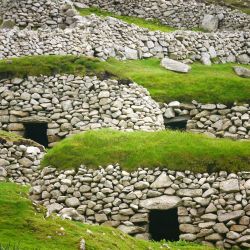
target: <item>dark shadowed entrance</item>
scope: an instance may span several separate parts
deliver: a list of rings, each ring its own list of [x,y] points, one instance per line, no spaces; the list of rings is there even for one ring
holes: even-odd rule
[[[179,229],[178,216],[177,212],[177,208],[172,208],[174,209],[164,210],[151,210],[149,214],[149,232],[151,235],[152,240],[158,241],[163,240],[171,241],[175,241],[179,240],[179,233],[180,235]]]
[[[48,147],[48,143],[47,130],[48,126],[47,123],[26,123],[25,125],[24,123],[25,129],[25,138],[30,139],[44,146],[44,147]]]
[[[171,119],[165,120],[165,126],[167,129],[178,130],[186,130],[188,120],[191,119],[187,116],[178,116],[180,117],[176,117]]]

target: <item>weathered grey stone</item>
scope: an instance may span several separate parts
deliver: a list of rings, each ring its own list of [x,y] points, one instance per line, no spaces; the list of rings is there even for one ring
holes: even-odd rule
[[[220,190],[223,192],[229,193],[234,192],[238,192],[240,189],[239,185],[239,181],[236,179],[229,179],[231,180],[227,180],[220,183]]]
[[[202,196],[202,189],[179,189],[181,190],[177,190],[177,195],[181,196],[182,198],[183,196],[190,197],[198,197]]]
[[[218,223],[216,224],[215,224],[213,228],[216,232],[220,234],[224,234],[228,232],[230,230],[225,226],[226,225],[222,223]]]
[[[250,78],[250,70],[246,68],[238,66],[234,66],[233,68],[236,74],[241,77]]]
[[[69,207],[76,207],[80,205],[80,201],[77,199],[79,198],[73,197],[69,198],[68,197],[65,201],[65,204]]]
[[[171,186],[172,182],[170,178],[169,178],[165,172],[163,172],[151,185],[150,187],[153,188],[157,189],[160,188],[165,188]]]
[[[201,28],[207,31],[212,32],[217,30],[218,29],[219,21],[218,17],[216,16],[212,16],[214,15],[206,14],[208,15],[204,15],[201,25]]]
[[[136,234],[145,232],[145,230],[141,227],[135,226],[131,226],[121,225],[117,228],[120,230],[125,233],[130,234]]]
[[[181,204],[181,200],[179,197],[175,196],[168,196],[164,195],[159,197],[147,199],[140,202],[140,206],[147,209],[156,209],[163,210],[170,209],[176,207]]]
[[[190,66],[180,62],[167,58],[163,58],[161,62],[161,66],[167,69],[172,71],[184,73],[188,73],[191,69],[191,67]]]
[[[245,213],[243,210],[236,210],[238,211],[233,211],[228,213],[220,214],[218,214],[218,220],[221,222],[223,222],[235,219],[242,217]]]

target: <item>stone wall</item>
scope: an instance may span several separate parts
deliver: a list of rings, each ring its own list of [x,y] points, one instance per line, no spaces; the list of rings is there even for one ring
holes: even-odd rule
[[[163,119],[161,111],[158,104],[150,98],[148,91],[142,87],[134,83],[124,83],[114,80],[99,80],[95,77],[82,77],[70,75],[58,75],[54,76],[29,77],[25,79],[20,79],[16,78],[7,80],[0,80],[0,95],[1,99],[0,110],[0,128],[9,131],[16,132],[23,135],[24,131],[24,127],[26,123],[48,123],[47,135],[50,143],[56,142],[71,133],[75,133],[91,129],[104,128],[110,127],[125,130],[146,130],[151,131],[164,129]]]
[[[69,25],[72,24],[73,20],[72,18],[76,15],[76,12],[72,5],[71,1],[63,0],[41,0],[37,1],[29,0],[0,0],[0,8],[1,10],[0,15],[0,19],[6,21],[10,21],[17,26],[24,27],[28,26],[32,28],[37,28],[43,26],[49,26],[53,28],[58,27],[64,28]]]
[[[35,31],[27,29],[21,30],[15,28],[12,30],[0,30],[0,59],[30,55],[57,54],[63,55],[67,54],[80,55],[95,56],[105,60],[110,57],[115,57],[119,59],[134,59],[156,57],[160,58],[165,57],[169,57],[180,60],[186,59],[197,60],[201,60],[202,57],[217,58],[222,62],[233,62],[237,61],[247,65],[250,61],[250,36],[249,32],[232,32],[208,33],[188,31],[179,31],[168,33],[153,31],[135,26],[110,17],[102,18],[92,15],[85,17],[79,17],[76,22],[78,27],[64,30],[60,29],[40,29]]]
[[[43,147],[39,146],[32,146],[33,143],[28,141],[24,141],[20,143],[7,142],[7,141],[0,138],[0,182],[7,180],[13,181],[17,183],[24,184],[28,184],[35,180],[39,175],[40,161],[43,156],[44,152]]]
[[[185,104],[177,102],[172,102],[168,104],[164,104],[162,111],[163,112],[166,126],[171,128],[172,125],[179,122],[187,122],[186,129],[193,132],[204,133],[210,136],[215,137],[222,137],[234,139],[250,139],[250,108],[249,104],[241,105],[235,105],[231,107],[221,104],[201,104],[194,101],[192,104]]]
[[[135,83],[113,80],[100,80],[95,77],[82,77],[70,75],[57,75],[53,76],[30,77],[22,79],[17,78],[0,80],[0,95],[1,99],[0,110],[0,129],[25,135],[26,124],[37,123],[48,124],[47,134],[50,147],[54,143],[71,134],[92,129],[105,128],[112,128],[130,131],[139,130],[152,131],[161,130],[165,128],[173,128],[175,124],[181,122],[185,123],[184,129],[194,132],[203,133],[213,137],[222,137],[234,139],[250,139],[250,111],[249,104],[229,107],[222,104],[201,104],[194,101],[190,104],[180,103],[176,101],[168,104],[159,104],[152,100],[147,90]]]
[[[71,218],[77,220],[106,225],[110,225],[136,237],[146,239],[150,238],[148,230],[149,219],[148,214],[152,209],[167,210],[173,208],[178,208],[178,217],[180,233],[180,239],[200,242],[230,249],[234,246],[250,248],[250,233],[249,229],[250,213],[250,173],[227,174],[226,172],[197,174],[187,171],[183,172],[154,169],[156,170],[140,169],[131,173],[121,170],[119,166],[110,166],[96,170],[81,167],[76,173],[74,170],[58,171],[52,168],[46,168],[42,170],[39,176],[33,184],[30,197],[38,203],[46,206],[49,214],[56,211],[64,218]]]
[[[249,31],[250,27],[250,16],[239,11],[217,5],[208,5],[191,0],[192,1],[179,0],[175,1],[159,0],[152,0],[148,1],[142,0],[78,0],[74,2],[80,2],[91,7],[98,7],[119,14],[131,16],[135,16],[148,19],[157,19],[164,24],[179,28],[183,27],[190,28],[200,27],[201,24],[205,16],[209,17],[208,14],[212,16],[211,22],[219,23],[219,29],[236,30],[242,30]]]

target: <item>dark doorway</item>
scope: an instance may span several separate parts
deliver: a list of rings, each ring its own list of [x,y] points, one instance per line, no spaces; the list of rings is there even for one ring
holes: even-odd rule
[[[189,117],[187,116],[179,116],[181,117],[176,117],[171,119],[165,120],[165,127],[169,129],[176,130],[186,130],[188,119],[189,121]]]
[[[149,214],[149,232],[151,236],[152,240],[158,241],[162,240],[171,241],[178,241],[179,239],[179,233],[180,235],[178,219],[177,208],[173,208],[175,209],[163,210],[151,210]]]
[[[48,126],[47,123],[26,123],[25,126],[25,138],[30,139],[44,146],[44,147],[48,147],[48,143],[47,130]]]

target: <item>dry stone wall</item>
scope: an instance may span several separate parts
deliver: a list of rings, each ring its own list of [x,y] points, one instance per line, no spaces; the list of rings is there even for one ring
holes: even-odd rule
[[[121,170],[119,166],[108,165],[105,169],[101,168],[97,170],[87,169],[82,165],[77,172],[73,170],[61,171],[51,168],[46,168],[42,170],[39,176],[33,184],[30,197],[38,203],[46,206],[49,214],[55,211],[64,218],[69,218],[90,223],[110,225],[139,238],[148,239],[150,235],[148,230],[149,220],[149,211],[154,210],[165,210],[178,208],[178,217],[180,233],[180,239],[200,242],[230,249],[234,246],[250,248],[250,233],[249,229],[250,213],[250,174],[246,172],[235,174],[227,174],[226,172],[197,174],[187,171],[183,172],[154,169],[156,170],[140,169],[131,173]]]
[[[194,1],[176,0],[178,1],[158,0],[152,0],[148,1],[142,0],[78,0],[74,2],[79,2],[91,7],[98,7],[119,14],[131,16],[135,16],[148,19],[157,19],[164,24],[179,28],[185,27],[186,28],[192,28],[199,27],[205,18],[209,18],[209,14],[215,21],[219,29],[236,30],[241,30],[250,31],[250,16],[239,11],[217,5],[208,5]]]
[[[71,75],[58,75],[54,76],[29,77],[25,79],[20,79],[16,78],[7,80],[0,80],[0,128],[9,131],[16,132],[23,135],[26,123],[48,123],[48,128],[47,132],[49,143],[53,143],[63,138],[71,133],[77,133],[85,130],[110,127],[125,130],[146,130],[151,131],[164,129],[163,117],[158,104],[151,99],[147,90],[140,86],[134,83],[125,84],[115,80],[99,80],[95,77],[79,77]]]
[[[165,121],[166,126],[170,127],[174,124],[180,122],[187,122],[186,129],[193,132],[204,133],[210,136],[215,137],[222,137],[234,139],[250,139],[250,108],[249,104],[241,105],[235,105],[231,107],[221,104],[200,104],[195,101],[191,104],[184,104],[176,101],[168,104],[164,104],[162,110]]]
[[[94,15],[78,18],[77,27],[65,30],[59,29],[40,29],[35,31],[27,29],[23,30],[16,28],[9,30],[4,29],[0,31],[0,59],[30,55],[56,54],[63,55],[67,54],[80,55],[95,56],[105,60],[110,57],[115,57],[119,59],[134,59],[156,57],[160,58],[167,57],[180,60],[187,59],[196,60],[200,60],[204,57],[210,59],[219,58],[221,62],[233,62],[237,61],[247,65],[250,61],[250,32],[233,32],[207,33],[188,31],[178,31],[171,33],[166,33],[158,31],[151,31],[131,25],[114,18],[101,18]]]
[[[250,139],[250,111],[249,104],[228,107],[222,104],[201,104],[194,101],[190,104],[186,104],[175,101],[168,104],[159,104],[152,100],[147,90],[135,83],[113,80],[109,79],[105,80],[100,80],[96,77],[82,77],[70,75],[56,75],[52,76],[30,77],[22,79],[17,78],[0,80],[0,129],[6,130],[12,132],[25,136],[28,129],[28,124],[47,124],[47,132],[48,142],[51,147],[54,143],[69,135],[92,129],[107,128],[112,128],[130,131],[138,130],[153,131],[162,130],[166,128],[173,128],[175,124],[182,123],[186,124],[183,128],[191,131],[205,134],[214,137],[222,137],[234,139]]]
[[[7,23],[3,25],[11,24],[23,27],[29,26],[31,28],[37,28],[43,26],[49,26],[53,28],[58,27],[64,28],[69,25],[73,23],[73,17],[77,14],[71,2],[66,0],[41,0],[37,1],[29,0],[0,0],[0,19]]]
[[[35,180],[39,175],[40,161],[43,156],[44,152],[43,147],[39,146],[35,146],[29,145],[29,142],[19,143],[8,142],[4,140],[0,139],[0,182],[7,180],[13,181],[17,183],[24,184],[28,184]],[[33,144],[35,143],[30,143]]]

